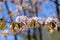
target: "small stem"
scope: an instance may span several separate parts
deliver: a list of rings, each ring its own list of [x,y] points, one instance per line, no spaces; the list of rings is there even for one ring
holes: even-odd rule
[[[42,40],[42,30],[40,25],[39,30],[40,37],[39,35],[40,39],[41,40]]]
[[[17,40],[17,35],[14,35],[15,39],[16,40]]]
[[[30,33],[30,29],[28,29],[28,40],[31,40]]]
[[[5,37],[5,40],[7,40],[7,37]]]
[[[37,40],[36,34],[36,30],[37,29],[33,28],[34,29],[34,33],[33,34],[34,40]]]

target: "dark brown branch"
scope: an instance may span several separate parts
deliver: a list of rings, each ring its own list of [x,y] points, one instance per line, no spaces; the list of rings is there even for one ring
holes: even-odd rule
[[[8,8],[7,1],[5,1],[5,3],[9,15],[10,14],[9,8]],[[14,37],[15,37],[15,40],[17,40],[17,36],[15,34]],[[11,19],[11,22],[12,22],[12,19]],[[14,27],[14,26],[13,26]],[[14,29],[14,28],[13,28]]]

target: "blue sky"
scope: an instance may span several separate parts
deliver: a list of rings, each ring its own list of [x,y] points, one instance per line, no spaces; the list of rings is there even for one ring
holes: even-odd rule
[[[49,17],[54,14],[54,13],[56,10],[56,5],[51,1],[47,3],[45,2],[41,4],[43,5],[41,5],[43,9],[42,11],[38,11],[38,15],[39,19],[41,16],[43,19],[44,15]],[[3,11],[0,11],[0,18],[4,17],[5,20],[9,22],[11,22],[11,20],[7,12],[6,6]],[[14,14],[18,12],[15,12],[16,5],[11,3],[10,0],[7,0],[7,3],[10,10],[11,7],[13,14],[14,12]],[[7,40],[14,40],[14,35],[9,35],[7,38]],[[5,29],[8,29],[10,25],[8,22],[5,26]],[[17,36],[18,40],[22,40],[22,36],[18,36],[20,35]],[[0,2],[0,6],[4,6],[6,5],[2,2]],[[0,37],[0,40],[5,40],[5,38],[4,37]],[[22,11],[20,12],[24,14],[23,10],[20,10]],[[13,20],[15,20],[16,16],[15,17],[14,15]],[[60,0],[58,1],[60,4]],[[49,7],[50,7],[50,8],[49,9]],[[60,7],[59,6],[59,8],[60,8]],[[27,13],[28,15],[28,12]],[[0,31],[1,31],[1,30],[0,29]]]

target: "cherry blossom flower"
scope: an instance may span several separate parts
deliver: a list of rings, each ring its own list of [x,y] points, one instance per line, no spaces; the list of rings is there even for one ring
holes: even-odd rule
[[[37,17],[32,17],[32,19],[38,21],[39,18]]]
[[[45,24],[47,24],[52,21],[52,18],[48,17],[46,20]]]
[[[23,16],[17,16],[16,21],[16,22],[20,23],[18,22],[23,22],[27,20],[28,18],[26,16],[22,15]]]

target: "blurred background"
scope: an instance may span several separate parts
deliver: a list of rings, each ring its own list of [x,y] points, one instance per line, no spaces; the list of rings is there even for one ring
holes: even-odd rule
[[[5,26],[4,26],[4,30],[8,30],[9,27],[10,27],[10,22],[15,21],[17,16],[19,16],[19,15],[26,15],[27,17],[33,17],[33,16],[37,16],[38,18],[47,18],[47,17],[51,17],[52,19],[53,15],[55,15],[58,18],[58,20],[60,22],[60,0],[0,0],[0,19],[3,18],[5,20],[5,22],[8,22],[5,24]],[[0,37],[0,40],[60,40],[60,32],[56,32],[56,33],[50,34],[50,33],[46,32],[46,30],[42,27],[43,25],[41,26],[42,28],[41,28],[41,30],[38,31],[34,31],[34,29],[29,29],[31,31],[25,32],[20,34],[14,35],[11,33],[7,37],[2,36]],[[3,31],[0,29],[0,33]],[[28,35],[29,33],[30,35]],[[34,34],[34,33],[36,33]],[[36,35],[34,36],[34,35]],[[1,22],[0,22],[1,23]],[[1,35],[1,34],[0,34]]]

